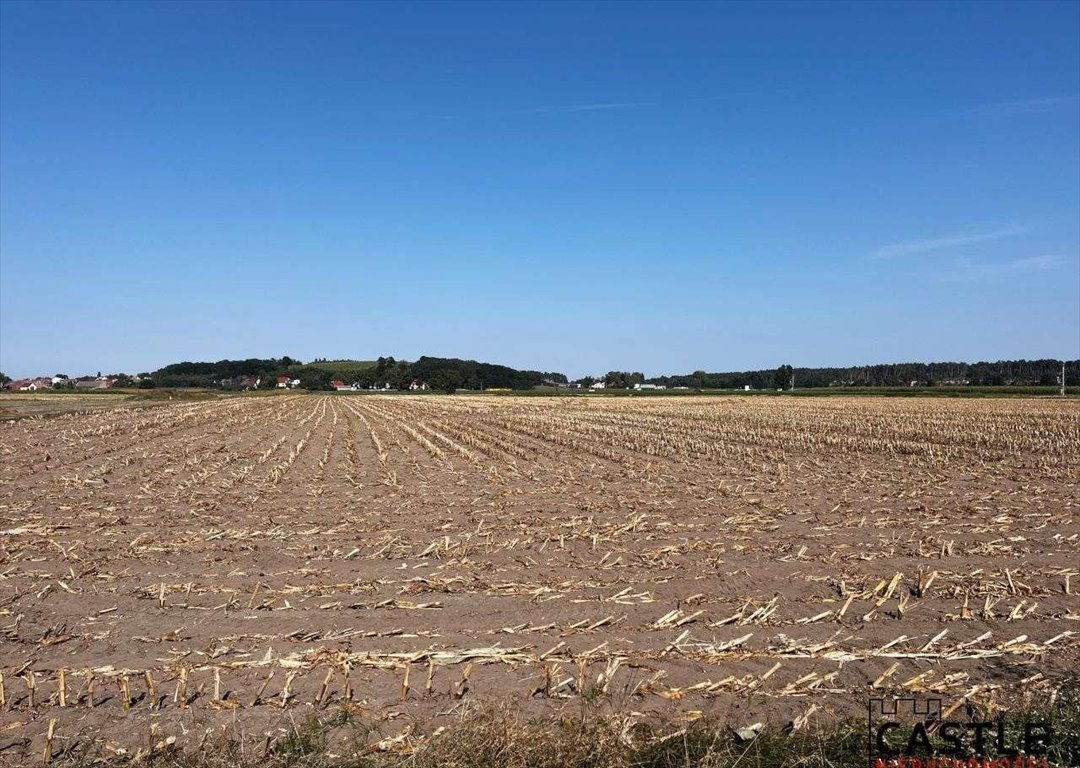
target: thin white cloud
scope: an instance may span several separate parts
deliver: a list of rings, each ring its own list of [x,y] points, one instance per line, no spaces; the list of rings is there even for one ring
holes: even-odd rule
[[[889,244],[877,248],[869,254],[874,258],[881,259],[891,258],[941,250],[990,241],[996,240],[1020,234],[1027,232],[1027,227],[1014,226],[996,230],[952,235],[920,240]]]
[[[937,275],[940,279],[948,281],[968,281],[999,276],[1011,276],[1015,277],[1054,270],[1064,265],[1068,259],[1062,254],[1046,254],[1001,261],[978,261],[964,258],[955,260],[950,267],[942,270]]]
[[[1047,255],[1035,256],[1017,259],[1008,264],[1009,270],[1019,270],[1023,271],[1052,269],[1061,266],[1065,261],[1065,257],[1057,254],[1049,254]]]
[[[657,102],[602,102],[571,105],[548,106],[510,111],[506,114],[534,114],[557,113],[567,113],[641,108],[655,106]]]
[[[663,106],[660,102],[642,101],[644,102],[601,102],[559,105],[552,105],[474,113],[472,117],[482,117],[486,118],[515,116],[568,114],[620,110],[629,110]],[[467,116],[462,114],[443,114],[434,116],[440,119],[457,119]]]
[[[688,98],[619,102],[605,102],[601,101],[570,104],[551,104],[473,113],[472,116],[491,117],[556,114],[568,114],[620,110],[629,110],[653,108],[675,108],[693,105],[705,105],[738,98],[763,95],[761,91],[733,91],[718,95]],[[788,90],[776,90],[768,93],[775,96],[785,94]],[[453,118],[463,116],[447,114],[438,116],[444,118]]]
[[[1044,113],[1077,103],[1080,99],[1080,95],[1075,94],[1071,95],[1060,95],[1003,101],[982,105],[969,111],[976,114],[1005,116]]]

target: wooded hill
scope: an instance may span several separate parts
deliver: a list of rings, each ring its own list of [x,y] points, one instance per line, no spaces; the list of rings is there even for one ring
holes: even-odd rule
[[[329,390],[334,380],[364,388],[388,385],[392,389],[407,389],[414,381],[427,383],[430,388],[438,390],[467,389],[530,389],[548,382],[566,383],[566,376],[562,373],[519,370],[506,366],[467,360],[423,356],[414,362],[396,360],[392,357],[381,357],[374,361],[338,360],[333,361],[320,359],[305,363],[287,356],[280,358],[209,362],[185,362],[168,365],[152,373],[151,379],[156,387],[234,387],[245,377],[258,377],[260,388],[274,388],[279,375],[299,379],[301,387],[312,390]]]
[[[230,387],[245,377],[258,377],[262,388],[273,388],[279,375],[301,380],[300,387],[315,390],[329,390],[334,379],[364,388],[388,385],[392,389],[407,389],[413,381],[425,383],[433,390],[528,389],[538,386],[567,383],[567,378],[563,373],[516,369],[506,366],[469,360],[423,356],[413,362],[383,356],[374,361],[318,359],[305,363],[287,356],[280,358],[175,363],[164,367],[150,374],[154,387]],[[639,373],[611,372],[601,378],[609,387],[624,388],[636,382],[697,389],[788,388],[793,374],[796,388],[905,386],[943,386],[1056,385],[1061,369],[1060,360],[1018,360],[969,363],[954,362],[885,364],[850,367],[794,368],[787,366],[766,370],[709,373],[704,371],[646,379]],[[1066,363],[1066,378],[1071,383],[1080,382],[1080,359]],[[586,385],[597,379],[585,377]]]

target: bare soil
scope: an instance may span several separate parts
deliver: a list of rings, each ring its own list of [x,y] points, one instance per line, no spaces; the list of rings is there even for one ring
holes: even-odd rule
[[[1080,405],[1076,401],[841,398],[518,399],[497,397],[287,395],[119,408],[0,423],[0,762],[40,761],[51,722],[57,752],[92,739],[132,754],[170,737],[192,746],[224,727],[254,739],[274,739],[308,714],[345,708],[376,724],[386,750],[416,742],[483,701],[510,700],[536,715],[569,716],[584,708],[685,721],[702,716],[803,727],[864,713],[868,696],[936,694],[950,707],[1026,698],[1042,704],[1080,657]]]

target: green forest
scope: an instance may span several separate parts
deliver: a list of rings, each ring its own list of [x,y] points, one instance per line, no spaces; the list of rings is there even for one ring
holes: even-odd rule
[[[701,389],[741,389],[749,385],[752,389],[790,388],[793,380],[796,388],[849,387],[962,386],[1055,385],[1059,381],[1062,361],[1044,359],[968,363],[952,362],[876,364],[867,366],[806,368],[785,366],[775,369],[738,372],[710,373],[701,370],[690,374],[655,377],[647,382],[671,387],[680,386]],[[1066,380],[1074,384],[1080,381],[1080,359],[1066,362]]]
[[[408,389],[413,382],[424,383],[433,391],[502,389],[527,390],[537,387],[560,387],[570,383],[563,373],[515,369],[507,366],[453,358],[423,357],[411,362],[383,356],[375,360],[334,360],[318,359],[305,363],[289,356],[278,358],[173,363],[151,373],[145,386],[251,389],[253,377],[259,380],[259,388],[275,388],[278,376],[287,376],[307,390],[330,390],[334,380],[364,388]],[[623,389],[644,383],[694,389],[789,389],[793,385],[799,389],[832,387],[1035,386],[1057,385],[1062,362],[1053,360],[1017,360],[969,363],[950,362],[881,364],[868,366],[807,368],[782,365],[774,369],[711,373],[701,370],[686,374],[646,378],[642,373],[613,371],[598,377],[585,377],[575,382],[587,387],[595,381],[604,381],[608,388]],[[1069,383],[1080,382],[1080,359],[1066,362],[1066,378]]]
[[[248,379],[255,376],[259,381],[259,388],[275,388],[278,376],[287,376],[292,380],[299,380],[299,387],[310,390],[330,390],[334,380],[363,388],[387,386],[391,389],[407,389],[414,382],[427,384],[432,390],[451,391],[458,389],[528,389],[546,384],[566,384],[566,376],[561,373],[519,370],[506,366],[467,360],[422,356],[414,363],[385,356],[372,361],[318,359],[307,363],[287,356],[281,358],[230,360],[214,362],[184,362],[167,365],[149,375],[155,387],[251,388]]]

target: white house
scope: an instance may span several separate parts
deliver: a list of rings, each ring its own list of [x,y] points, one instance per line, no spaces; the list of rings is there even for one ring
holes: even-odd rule
[[[21,386],[17,387],[22,391],[33,391],[51,388],[52,384],[51,380],[46,378],[36,378],[25,382],[21,382]]]
[[[590,390],[600,390],[605,389],[606,386],[604,381],[598,381],[589,386]]]

